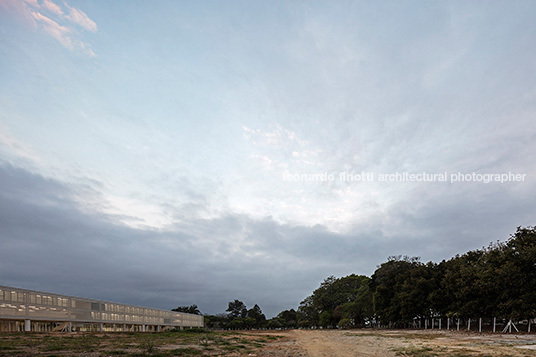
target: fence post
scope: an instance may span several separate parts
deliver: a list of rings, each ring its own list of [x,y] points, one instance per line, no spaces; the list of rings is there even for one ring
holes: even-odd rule
[[[447,330],[449,330],[450,326],[450,317],[448,317],[447,320]]]
[[[457,329],[459,332],[460,324],[460,319],[458,316],[457,323]]]
[[[493,331],[495,334],[496,330],[496,317],[494,317],[493,320]]]
[[[468,326],[467,330],[470,331],[471,319],[470,317],[468,320]]]
[[[480,316],[479,321],[479,332],[481,332],[482,319]]]

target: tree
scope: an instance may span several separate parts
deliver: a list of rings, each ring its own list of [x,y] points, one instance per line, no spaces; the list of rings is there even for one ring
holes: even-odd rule
[[[502,290],[500,307],[503,315],[512,318],[533,318],[536,314],[536,302],[534,296],[536,289],[536,227],[530,227],[523,228],[517,226],[517,230],[503,246],[504,261],[502,266],[497,267],[497,276],[501,277],[499,284]]]
[[[330,311],[326,310],[321,313],[319,317],[319,325],[325,328],[332,327],[334,327],[331,325],[332,319],[332,315]]]
[[[299,306],[297,311],[298,325],[301,327],[309,327],[318,325],[319,316],[318,312],[313,305],[313,296],[309,296],[302,301]]]
[[[180,306],[174,309],[171,310],[173,311],[187,313],[192,314],[201,315],[201,313],[197,305],[193,304],[195,305],[187,306]]]
[[[247,308],[245,304],[241,301],[236,299],[232,302],[229,302],[227,311],[229,314],[229,318],[234,318],[238,317],[245,318],[247,317]]]
[[[284,327],[284,321],[281,319],[277,317],[275,317],[273,318],[268,320],[267,323],[267,327],[271,329],[275,329]]]
[[[301,303],[297,313],[298,324],[301,326],[311,326],[318,325],[335,327],[341,318],[345,317],[343,308],[346,304],[346,310],[350,313],[349,304],[355,303],[353,312],[353,316],[347,318],[356,318],[356,323],[360,324],[372,316],[372,302],[368,287],[370,278],[364,276],[352,274],[348,276],[340,278],[332,276],[325,279],[321,284],[319,288],[315,290],[311,296],[307,298]]]
[[[251,329],[257,327],[257,323],[255,319],[251,317],[245,317],[247,318],[243,319],[245,327],[248,329]]]
[[[285,310],[281,312],[276,316],[283,321],[284,326],[288,328],[292,328],[297,327],[297,323],[298,319],[296,311],[293,309],[289,309],[291,310]]]
[[[267,324],[266,323],[266,318],[261,309],[256,303],[253,308],[247,311],[247,317],[250,318],[254,319],[255,322],[253,326],[250,327],[255,327],[257,328],[262,327]]]
[[[229,320],[227,314],[219,313],[221,314],[213,315],[206,315],[204,316],[205,324],[208,328],[220,329],[224,329],[228,327]]]
[[[417,257],[410,258],[408,257],[392,256],[375,271],[371,278],[370,287],[373,292],[373,304],[375,313],[383,323],[394,322],[406,322],[411,318],[415,311],[412,311],[411,303],[418,299],[416,295],[411,296],[412,290],[412,286],[408,279],[411,275],[411,271],[416,269],[422,264]]]
[[[370,290],[368,282],[370,279],[367,278],[357,290],[358,294],[356,299],[354,301],[348,302],[338,306],[334,311],[335,312],[339,310],[342,312],[342,318],[351,321],[344,323],[348,326],[355,326],[364,327],[366,323],[372,319],[373,315],[373,311],[372,294]],[[339,320],[339,326],[341,323]]]
[[[229,322],[228,327],[232,329],[242,329],[245,327],[246,327],[245,319],[240,317],[235,317]]]
[[[352,326],[352,322],[351,319],[347,318],[343,318],[339,321],[338,326],[339,327],[345,329],[350,327]]]

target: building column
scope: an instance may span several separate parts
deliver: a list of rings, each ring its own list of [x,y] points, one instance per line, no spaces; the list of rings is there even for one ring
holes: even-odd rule
[[[145,332],[146,331],[146,327],[145,324],[142,324],[142,332]]]
[[[26,319],[25,321],[24,330],[26,332],[30,332],[31,330],[31,323],[30,319]]]

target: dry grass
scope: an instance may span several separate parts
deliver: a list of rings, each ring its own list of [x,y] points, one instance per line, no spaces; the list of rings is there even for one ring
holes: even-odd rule
[[[122,333],[100,334],[90,333],[82,334],[34,333],[26,334],[22,333],[0,334],[0,356],[82,356],[87,357],[96,356],[232,356],[253,355],[274,339],[257,334],[245,332],[219,332],[199,330],[191,330],[154,333]]]

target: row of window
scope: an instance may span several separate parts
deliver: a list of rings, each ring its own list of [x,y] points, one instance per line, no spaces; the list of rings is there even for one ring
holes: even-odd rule
[[[69,315],[69,309],[58,307],[38,306],[20,304],[16,305],[9,303],[2,303],[0,306],[0,314],[9,315],[26,315],[26,310],[30,317],[38,315],[44,317],[48,315],[52,316],[56,316],[59,314],[67,316]],[[167,319],[154,316],[134,315],[117,313],[95,312],[91,311],[90,315],[92,320],[118,321],[131,322],[163,323],[161,321],[170,321],[165,323],[170,323],[174,320],[177,324],[182,321],[195,322],[195,319]],[[86,313],[81,312],[81,310],[71,310],[71,316],[83,319]]]
[[[87,313],[71,312],[70,314],[68,309],[53,307],[35,306],[31,305],[27,306],[22,304],[16,305],[9,303],[2,303],[0,306],[0,315],[15,316],[24,316],[46,318],[46,317],[55,318],[72,318],[81,320],[85,320],[89,319],[98,321],[102,320],[107,321],[149,323],[159,324],[166,320],[172,321],[170,319],[165,319],[158,317],[151,316],[116,314],[117,313],[95,312]],[[174,322],[180,323],[179,319]]]
[[[60,297],[29,293],[30,303],[34,304],[54,306],[65,307],[69,307],[69,299]],[[25,293],[21,292],[5,290],[0,290],[0,301],[7,301],[25,303]],[[72,307],[74,307],[74,300],[72,303]]]
[[[186,314],[173,312],[111,303],[105,303],[83,300],[67,297],[49,295],[41,293],[28,291],[27,292],[15,291],[19,289],[3,287],[0,290],[0,314],[10,315],[9,311],[14,315],[26,314],[26,307],[31,315],[37,314],[42,315],[47,313],[47,311],[53,315],[62,314],[70,314],[72,317],[85,319],[90,317],[95,320],[134,322],[161,323],[163,321],[167,324],[172,322],[177,323],[185,322],[197,324],[199,318]]]
[[[29,295],[30,299],[30,303],[34,304],[54,306],[64,307],[68,307],[69,305],[69,300],[70,299],[53,296],[49,296],[36,294],[31,294]],[[71,303],[71,307],[75,307],[75,303],[73,300]]]
[[[0,301],[5,301],[20,302],[24,302],[24,293],[22,293],[14,291],[0,290]]]
[[[101,304],[101,311],[121,313],[141,315],[146,315],[164,317],[175,314],[170,312],[160,310],[144,308],[123,305],[117,304],[105,303],[107,304]],[[92,309],[93,310],[99,310],[97,309]]]
[[[129,315],[118,314],[112,313],[105,313],[91,312],[91,319],[94,320],[112,321],[125,322],[134,322],[157,323],[162,323],[163,319],[161,318],[149,316]]]

